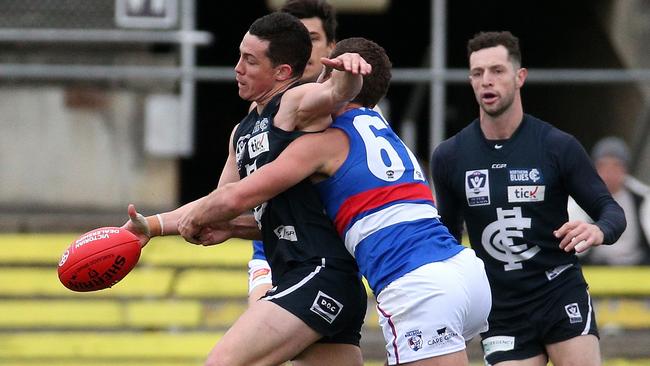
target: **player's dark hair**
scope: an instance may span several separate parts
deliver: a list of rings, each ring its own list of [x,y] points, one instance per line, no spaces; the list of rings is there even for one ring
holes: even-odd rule
[[[336,38],[336,32],[337,26],[336,13],[334,7],[325,0],[288,0],[280,9],[280,11],[288,13],[300,19],[312,18],[316,17],[320,19],[327,39],[327,43],[334,42]]]
[[[506,48],[508,52],[509,58],[514,64],[521,66],[522,58],[518,38],[508,31],[502,31],[498,32],[480,32],[474,35],[474,37],[467,42],[468,59],[472,53],[482,49],[500,46],[500,45]]]
[[[368,75],[364,76],[362,89],[352,102],[361,104],[362,106],[371,108],[375,106],[387,92],[392,75],[391,70],[392,64],[384,49],[376,43],[370,40],[359,37],[355,37],[342,40],[337,43],[335,48],[332,52],[331,58],[334,58],[344,53],[359,53],[372,67],[372,72]]]
[[[275,67],[282,64],[288,64],[292,69],[294,77],[300,78],[303,73],[311,54],[312,45],[308,30],[299,19],[287,13],[278,12],[274,12],[257,19],[249,28],[249,33],[261,39],[269,42],[267,54],[273,66]]]

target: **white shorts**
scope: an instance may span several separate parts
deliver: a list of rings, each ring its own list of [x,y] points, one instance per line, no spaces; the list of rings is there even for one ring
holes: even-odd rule
[[[487,318],[491,308],[491,293],[483,262],[477,257],[472,249],[466,248],[455,256],[444,261],[431,263],[417,268],[391,283],[377,296],[379,323],[384,335],[389,366],[453,353],[465,349],[465,342],[488,329]]]

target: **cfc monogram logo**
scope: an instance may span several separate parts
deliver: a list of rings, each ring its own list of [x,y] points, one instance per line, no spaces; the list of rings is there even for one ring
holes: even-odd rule
[[[538,246],[529,247],[528,243],[523,243],[515,245],[513,238],[523,238],[523,229],[529,229],[531,226],[531,219],[522,217],[521,207],[516,207],[511,210],[505,210],[501,208],[497,208],[497,220],[486,227],[483,232],[481,242],[486,251],[494,258],[505,263],[504,268],[505,271],[518,270],[522,268],[521,262],[530,259],[541,250]]]

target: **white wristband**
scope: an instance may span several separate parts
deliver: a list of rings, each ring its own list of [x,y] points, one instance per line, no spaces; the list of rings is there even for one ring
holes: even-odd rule
[[[160,236],[164,236],[164,223],[161,215],[160,214],[156,214],[156,216],[159,222],[160,228]]]

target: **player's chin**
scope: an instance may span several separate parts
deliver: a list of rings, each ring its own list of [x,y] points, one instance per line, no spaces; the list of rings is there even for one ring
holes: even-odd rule
[[[238,95],[239,95],[241,99],[246,100],[251,100],[251,97],[250,92],[249,92],[245,89],[240,87],[238,91]]]
[[[505,111],[506,109],[496,103],[492,103],[494,104],[481,104],[482,108],[486,114],[492,117],[498,117],[502,115]]]

